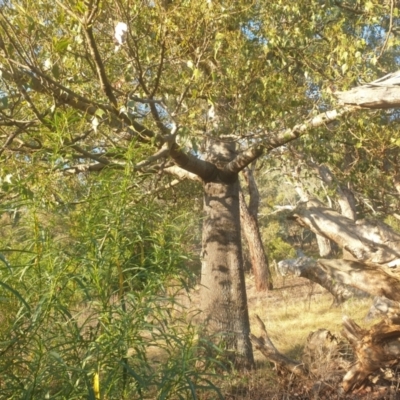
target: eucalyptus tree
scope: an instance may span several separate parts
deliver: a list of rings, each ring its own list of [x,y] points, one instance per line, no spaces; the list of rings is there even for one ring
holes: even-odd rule
[[[324,133],[326,124],[353,110],[352,106],[330,111],[332,86],[346,89],[360,78],[374,75],[379,62],[386,66],[386,48],[395,53],[395,46],[376,36],[368,38],[370,31],[386,32],[388,7],[377,1],[357,2],[317,1],[281,2],[192,0],[182,1],[57,1],[5,0],[0,7],[1,137],[2,176],[22,190],[29,191],[33,186],[19,171],[27,171],[34,166],[50,179],[62,180],[66,176],[75,175],[82,179],[86,174],[111,169],[124,170],[128,163],[134,174],[154,177],[157,184],[176,184],[185,179],[198,179],[203,185],[205,218],[203,227],[202,274],[204,319],[208,321],[211,332],[224,333],[229,347],[237,350],[238,360],[248,365],[253,363],[242,261],[240,227],[238,174],[255,159],[319,127]],[[150,196],[147,185],[143,185],[143,194]],[[48,189],[57,195],[57,186]],[[175,180],[167,182],[172,174]]]

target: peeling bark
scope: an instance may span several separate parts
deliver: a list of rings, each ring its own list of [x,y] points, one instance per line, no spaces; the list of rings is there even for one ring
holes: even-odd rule
[[[319,235],[316,235],[317,242],[319,251],[319,255],[322,257],[327,257],[331,255],[332,251],[332,246],[331,241],[323,236]]]
[[[383,296],[376,296],[373,302],[365,319],[367,321],[382,315],[387,316],[392,316],[397,314],[400,315],[400,303],[390,300]]]
[[[374,326],[369,330],[362,329],[353,321],[347,317],[343,317],[343,329],[342,334],[349,342],[352,347],[357,360],[343,378],[343,389],[348,392],[361,386],[367,377],[374,372],[380,369],[394,364],[398,362],[400,358],[400,319],[384,320]]]
[[[315,233],[323,236],[335,242],[345,250],[349,251],[355,259],[361,262],[385,265],[391,267],[400,265],[400,235],[395,232],[391,227],[379,221],[370,221],[362,220],[355,222],[343,216],[337,212],[331,209],[326,207],[319,201],[314,199],[299,205],[291,214],[289,218],[294,220],[302,226],[306,227]]]
[[[337,305],[353,297],[365,297],[369,295],[366,292],[353,287],[343,282],[343,279],[339,280],[337,276],[321,267],[318,261],[308,257],[298,257],[300,258],[283,260],[278,263],[278,270],[282,276],[293,275],[305,278],[320,285],[333,295],[334,299],[334,304]]]
[[[351,286],[375,296],[384,296],[391,300],[400,301],[400,280],[382,270],[381,266],[375,265],[366,265],[357,261],[343,260],[318,259],[318,264],[324,272],[331,276],[336,281],[343,284]]]
[[[290,274],[306,278],[319,284],[331,293],[339,304],[351,297],[364,297],[367,293],[373,296],[382,296],[395,302],[400,302],[400,279],[387,273],[378,265],[367,265],[356,261],[333,259],[321,259],[317,260],[307,257],[299,257],[301,258],[283,260],[278,263],[278,269],[281,275],[285,276]],[[392,304],[387,305],[393,310],[398,309]]]
[[[359,86],[344,92],[336,92],[334,96],[338,98],[340,104],[350,105],[374,109],[384,109],[398,107],[400,106],[400,95],[399,91],[400,77],[400,71],[397,71],[365,85]]]

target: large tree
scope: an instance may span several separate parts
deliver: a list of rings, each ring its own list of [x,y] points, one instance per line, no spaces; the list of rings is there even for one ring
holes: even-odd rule
[[[397,48],[376,35],[365,36],[374,29],[384,33],[388,23],[387,8],[378,1],[353,4],[335,1],[266,2],[252,1],[102,1],[3,1],[0,8],[1,136],[2,175],[18,190],[27,192],[33,187],[25,172],[34,164],[56,179],[71,174],[82,180],[85,174],[111,168],[123,170],[128,163],[136,174],[155,177],[153,182],[160,185],[172,173],[179,179],[198,178],[203,184],[205,218],[203,228],[202,274],[204,315],[212,332],[225,334],[230,348],[235,348],[243,364],[252,364],[252,356],[244,280],[241,242],[238,174],[258,157],[294,140],[316,128],[319,136],[331,121],[355,109],[351,106],[329,112],[333,84],[345,90],[359,78],[374,75],[378,58],[382,69],[395,57]],[[57,188],[49,185],[46,195],[57,195]],[[390,47],[391,55],[386,58],[381,55]],[[148,185],[143,185],[143,193],[148,193]],[[393,26],[393,11],[389,20]]]

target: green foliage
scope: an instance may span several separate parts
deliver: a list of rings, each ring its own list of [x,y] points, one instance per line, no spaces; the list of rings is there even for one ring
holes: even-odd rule
[[[211,357],[213,353],[218,355],[218,348],[198,336],[198,328],[191,322],[193,315],[179,303],[178,293],[192,284],[194,276],[185,268],[190,256],[181,244],[188,241],[188,233],[183,229],[188,218],[183,215],[174,219],[173,214],[154,201],[138,202],[141,193],[131,187],[131,176],[111,172],[104,172],[94,180],[88,179],[85,183],[87,194],[73,204],[57,205],[44,203],[37,197],[25,202],[18,222],[9,228],[9,236],[0,238],[0,299],[2,306],[0,336],[0,368],[2,396],[9,399],[31,398],[36,399],[47,398],[70,399],[95,398],[93,379],[98,374],[101,398],[114,399],[127,398],[131,399],[154,398],[160,399],[197,398],[198,392],[212,390],[219,397],[218,390],[212,383],[214,369],[222,366]],[[63,198],[71,198],[73,186],[60,192]]]
[[[263,234],[263,240],[266,246],[268,257],[272,262],[272,260],[279,261],[285,259],[293,258],[296,256],[296,252],[292,245],[288,243],[288,236],[287,232],[284,232],[281,225],[278,220],[269,220],[268,224],[267,224],[265,229],[262,230]]]
[[[165,171],[170,167],[167,149],[176,126],[178,142],[200,155],[205,136],[229,135],[244,147],[336,106],[333,94],[397,69],[399,56],[398,7],[379,1],[290,0],[270,1],[227,0],[143,1],[119,0],[92,1],[4,0],[0,7],[0,199],[1,203],[0,260],[1,341],[0,358],[1,387],[9,398],[96,398],[91,381],[97,371],[103,398],[193,397],[198,387],[213,388],[202,371],[194,367],[204,343],[196,339],[195,329],[170,317],[175,299],[169,292],[172,282],[178,288],[190,286],[190,274],[184,269],[193,261],[186,251],[197,249],[201,239],[197,236],[199,189],[189,184],[163,193],[162,189],[173,185]],[[330,167],[337,178],[358,193],[360,213],[377,209],[382,213],[399,209],[398,198],[390,188],[397,175],[399,136],[397,113],[385,111],[348,117],[344,122],[317,129],[276,156],[280,180],[286,179],[287,169],[299,162],[297,155]],[[293,248],[283,242],[290,237],[286,221],[266,217],[264,235],[272,259],[293,256]],[[275,204],[294,203],[294,196],[275,186],[266,200],[269,212]],[[129,28],[126,42],[116,52],[113,37],[115,23],[126,22]],[[160,365],[147,359],[148,346],[165,347],[167,355]],[[217,122],[207,118],[208,107],[216,108]],[[196,200],[196,207],[187,204],[187,199]]]
[[[400,223],[399,219],[396,218],[392,216],[387,216],[384,220],[385,223],[393,228],[396,232],[400,232]]]

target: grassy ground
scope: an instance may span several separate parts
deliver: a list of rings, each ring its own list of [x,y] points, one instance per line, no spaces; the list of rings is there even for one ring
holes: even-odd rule
[[[257,329],[254,320],[255,315],[259,316],[265,324],[270,338],[281,352],[293,358],[299,358],[305,342],[310,332],[323,328],[330,330],[332,334],[340,335],[342,317],[346,315],[355,320],[359,325],[364,327],[372,325],[372,321],[367,323],[364,319],[372,303],[371,298],[350,300],[338,307],[332,306],[333,297],[321,287],[303,278],[296,278],[286,279],[278,277],[274,281],[275,289],[266,294],[256,292],[252,278],[247,279],[248,303],[253,334],[258,335]],[[261,354],[255,353],[257,359],[263,358]]]
[[[257,315],[264,321],[269,335],[278,350],[293,359],[300,359],[307,338],[310,332],[323,328],[330,330],[333,334],[340,336],[342,316],[346,315],[355,320],[360,326],[365,327],[371,326],[374,320],[367,323],[364,319],[373,301],[369,298],[349,301],[338,307],[332,307],[332,296],[317,284],[311,284],[307,279],[297,278],[284,279],[278,276],[274,282],[275,289],[267,293],[256,293],[254,282],[250,276],[247,280],[247,291],[252,333],[258,336],[257,326],[255,322],[255,315]],[[232,374],[228,379],[221,383],[225,398],[229,400],[279,400],[319,398],[332,398],[330,397],[310,397],[308,390],[291,377],[282,378],[273,370],[272,366],[259,351],[255,350],[256,370],[248,373]]]

